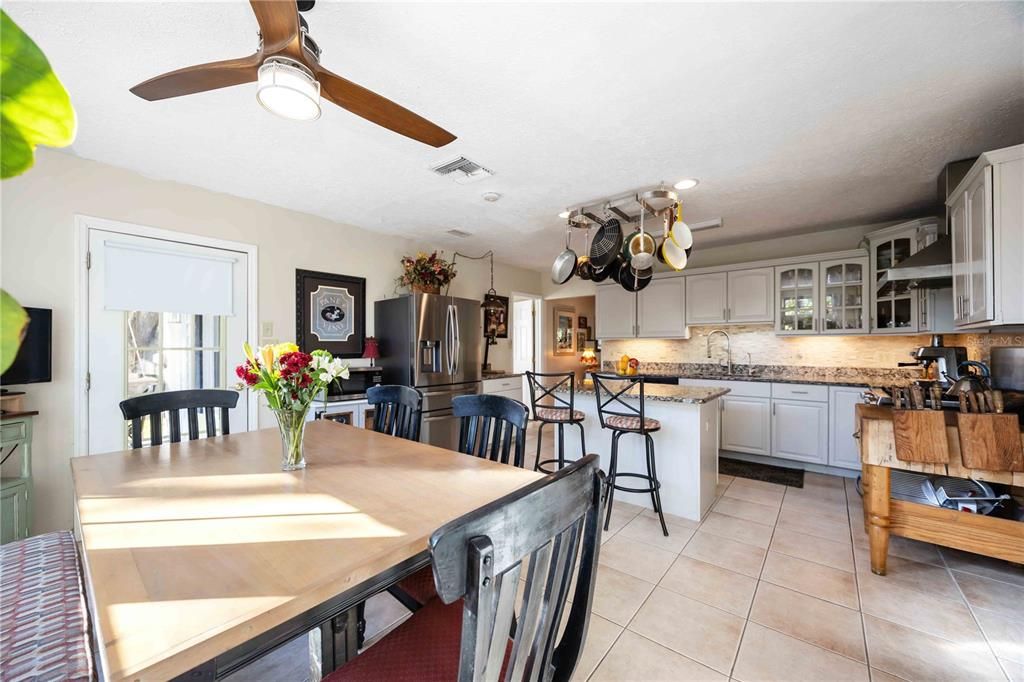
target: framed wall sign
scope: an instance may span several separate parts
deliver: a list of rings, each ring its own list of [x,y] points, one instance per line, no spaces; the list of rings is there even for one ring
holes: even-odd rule
[[[300,349],[307,353],[317,349],[327,350],[338,358],[360,358],[364,351],[366,300],[366,283],[364,278],[296,269],[296,342]]]
[[[575,338],[574,333],[575,311],[571,308],[556,308],[554,311],[554,323],[553,354],[557,356],[562,355],[573,355],[575,352]]]
[[[508,338],[508,322],[509,298],[502,296],[493,297],[501,301],[505,308],[501,310],[484,310],[484,332],[485,336],[490,336],[493,334],[495,338]]]

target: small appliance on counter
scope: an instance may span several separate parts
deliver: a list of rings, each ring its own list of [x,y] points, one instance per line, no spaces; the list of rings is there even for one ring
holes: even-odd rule
[[[341,379],[337,382],[328,385],[326,398],[326,402],[333,402],[364,399],[367,389],[383,383],[383,373],[380,367],[353,367],[349,369],[350,375],[348,379]]]
[[[968,362],[967,349],[962,346],[944,346],[942,335],[932,335],[931,340],[931,345],[920,347],[912,354],[915,362],[897,363],[899,367],[921,366],[927,376],[921,381],[935,382],[946,392],[960,377],[960,368],[963,363]]]

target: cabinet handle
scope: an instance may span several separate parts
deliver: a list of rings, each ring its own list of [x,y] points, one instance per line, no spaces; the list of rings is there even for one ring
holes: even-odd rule
[[[804,395],[808,394],[808,391],[802,391],[792,390],[791,393],[795,394],[799,394]]]
[[[722,315],[723,321],[727,320],[728,318],[727,313],[728,309],[727,308],[723,308]]]
[[[818,318],[813,318],[812,320],[813,330],[816,331],[818,330]]]
[[[775,416],[776,412],[776,405],[773,401],[772,406],[772,416]]]

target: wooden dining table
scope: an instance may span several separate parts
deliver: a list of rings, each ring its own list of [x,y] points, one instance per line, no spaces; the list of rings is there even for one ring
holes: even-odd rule
[[[88,606],[92,618],[101,679],[217,679],[235,671],[293,638],[320,629],[326,671],[350,656],[337,631],[356,605],[429,563],[428,538],[436,528],[540,478],[541,474],[329,421],[314,421],[306,428],[306,469],[288,472],[280,470],[281,444],[276,428],[71,459],[76,505],[76,529],[82,544]]]

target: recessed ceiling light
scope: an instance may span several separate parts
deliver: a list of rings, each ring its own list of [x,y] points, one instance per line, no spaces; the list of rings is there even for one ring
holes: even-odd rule
[[[685,190],[690,189],[695,187],[699,184],[699,180],[692,178],[685,178],[674,184],[675,189],[681,190]]]
[[[496,202],[503,196],[499,193],[495,192],[486,192],[481,195],[483,199],[488,202]]]
[[[567,211],[563,211],[558,214],[558,217],[562,219],[568,219],[570,215],[570,211],[566,210]]]

